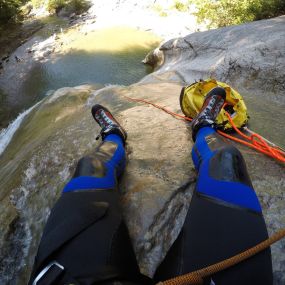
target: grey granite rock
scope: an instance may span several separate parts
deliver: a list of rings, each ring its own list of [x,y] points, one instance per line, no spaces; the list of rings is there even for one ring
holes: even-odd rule
[[[233,26],[202,32],[194,33],[182,38],[173,39],[161,45],[160,49],[163,53],[164,60],[162,65],[161,60],[162,55],[155,51],[152,58],[149,54],[153,64],[156,56],[159,69],[154,76],[164,75],[170,69],[180,75],[185,82],[192,82],[201,78],[210,77],[215,77],[222,81],[226,81],[242,92],[248,92],[259,96],[268,97],[272,100],[285,103],[285,68],[284,70],[285,62],[285,15],[274,19],[258,21],[238,26]]]

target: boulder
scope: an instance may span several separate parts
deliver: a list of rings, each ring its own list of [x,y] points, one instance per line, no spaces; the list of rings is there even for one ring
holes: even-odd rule
[[[166,72],[175,71],[175,75],[173,79],[177,81],[177,76],[185,82],[193,82],[202,78],[209,77],[213,77],[217,78],[221,81],[226,81],[241,92],[253,94],[279,102],[285,103],[285,71],[284,67],[285,63],[285,55],[284,51],[285,41],[285,15],[274,19],[258,21],[238,26],[233,26],[202,32],[194,33],[182,38],[178,38],[170,40],[160,46],[159,50],[163,53],[164,60],[161,64],[161,54],[155,50],[152,56],[148,55],[147,62],[149,57],[152,65],[156,57],[159,70],[149,77],[156,76],[164,76]]]

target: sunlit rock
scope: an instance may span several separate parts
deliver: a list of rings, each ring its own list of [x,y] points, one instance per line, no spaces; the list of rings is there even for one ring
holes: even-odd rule
[[[138,83],[128,87],[120,86],[113,86],[97,89],[92,86],[84,86],[60,89],[47,97],[28,113],[6,147],[0,158],[0,185],[1,213],[0,220],[1,230],[0,243],[2,260],[1,265],[0,284],[10,281],[16,284],[26,284],[43,227],[53,204],[59,196],[62,188],[72,175],[79,158],[94,149],[100,143],[95,140],[99,130],[90,113],[91,104],[99,103],[106,105],[127,130],[128,134],[127,148],[128,160],[127,168],[119,186],[124,212],[140,267],[142,272],[151,276],[179,232],[190,202],[196,176],[190,155],[192,146],[191,133],[186,123],[150,106],[128,100],[125,96],[153,101],[175,112],[180,112],[179,95],[182,85],[213,75],[218,79],[227,82],[243,92],[245,102],[249,104],[254,115],[252,119],[255,127],[267,132],[278,142],[284,143],[282,113],[283,107],[271,100],[284,100],[284,85],[281,81],[284,76],[284,71],[281,67],[284,60],[284,16],[270,20],[195,34],[165,43],[160,49],[164,59],[157,71],[147,76]],[[285,183],[284,166],[269,158],[250,149],[238,145],[244,156],[255,188],[261,202],[269,233],[270,234],[285,226],[284,187]],[[285,259],[284,252],[285,244],[284,240],[272,246],[272,253],[275,284],[285,284]],[[270,98],[268,105],[260,100],[266,97]],[[260,115],[263,120],[253,120]]]

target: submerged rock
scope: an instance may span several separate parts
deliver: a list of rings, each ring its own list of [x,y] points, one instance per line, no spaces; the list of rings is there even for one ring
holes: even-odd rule
[[[156,67],[162,65],[164,61],[164,55],[162,51],[158,48],[155,49],[147,54],[146,56],[142,61],[142,63],[147,64],[155,68]]]
[[[62,88],[46,98],[27,114],[18,130],[0,158],[0,209],[2,214],[0,218],[0,246],[1,250],[0,283],[26,284],[42,230],[52,206],[58,197],[64,185],[71,177],[79,158],[94,149],[98,143],[95,138],[100,130],[93,120],[90,111],[92,104],[97,103],[103,104],[109,107],[128,132],[127,150],[128,158],[127,168],[119,186],[126,220],[141,270],[145,274],[151,276],[158,265],[177,236],[184,220],[195,184],[196,176],[190,155],[192,146],[191,133],[186,123],[150,106],[128,100],[125,96],[152,101],[175,112],[180,112],[179,95],[182,85],[212,75],[250,93],[266,96],[265,89],[273,84],[275,73],[269,73],[274,68],[279,68],[279,64],[285,57],[281,46],[277,46],[275,42],[284,31],[284,16],[275,19],[253,23],[238,27],[232,27],[191,35],[183,39],[170,41],[160,48],[164,58],[161,68],[138,83],[128,87],[120,86],[111,86],[96,90],[91,86],[81,86],[74,88]],[[270,234],[285,225],[284,188],[285,183],[284,166],[269,158],[250,149],[237,145],[245,157],[254,186],[262,204],[267,225]],[[285,244],[284,240],[272,246],[272,252],[275,284],[285,284]],[[248,84],[248,79],[252,71],[248,69],[251,64],[248,57],[240,55],[245,51],[245,42],[247,54],[256,55],[254,64],[263,65],[256,52],[256,46],[263,44],[268,50],[264,55],[264,68],[258,73],[257,77]],[[236,54],[236,63],[240,68],[231,73],[227,57]],[[283,84],[275,84],[275,98],[282,96]],[[279,124],[271,125],[271,132],[280,132]],[[263,31],[262,43],[258,41],[257,34]],[[223,40],[223,48],[217,49],[217,45],[221,45],[218,39]],[[281,78],[276,75],[276,83]],[[229,76],[225,78],[227,68]],[[186,43],[191,39],[191,45]]]

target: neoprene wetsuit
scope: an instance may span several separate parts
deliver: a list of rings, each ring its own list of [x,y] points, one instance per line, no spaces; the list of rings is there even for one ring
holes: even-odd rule
[[[81,159],[78,164],[74,176],[64,189],[60,198],[52,210],[42,237],[29,284],[51,284],[110,284],[116,282],[127,284],[150,284],[199,269],[232,256],[254,245],[267,238],[266,228],[259,203],[249,178],[243,158],[238,150],[226,142],[211,127],[203,127],[198,131],[192,153],[193,160],[198,173],[197,185],[182,230],[163,261],[156,271],[153,280],[140,274],[127,229],[122,217],[116,181],[125,168],[125,152],[123,142],[119,135],[109,134],[94,153]],[[204,284],[229,285],[272,285],[272,270],[270,248],[229,269],[216,274],[205,280]]]

